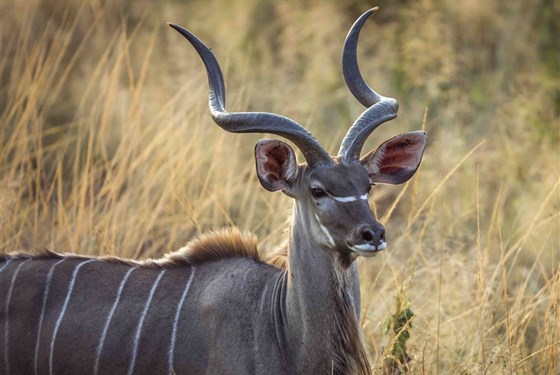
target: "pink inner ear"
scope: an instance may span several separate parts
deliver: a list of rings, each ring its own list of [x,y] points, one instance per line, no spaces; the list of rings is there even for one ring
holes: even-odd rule
[[[415,168],[418,163],[420,157],[423,150],[423,146],[421,143],[410,138],[406,138],[397,142],[389,142],[383,149],[383,153],[381,161],[379,165],[381,173],[385,173],[390,174],[404,168],[406,169]]]
[[[289,151],[285,148],[278,145],[265,150],[266,160],[267,160],[264,166],[264,170],[268,173],[268,177],[272,180],[278,180],[284,177],[284,165],[289,159]]]
[[[396,184],[402,183],[411,178],[419,166],[426,144],[426,136],[424,132],[412,132],[399,135],[382,144],[372,155],[365,158],[366,166],[373,182]]]
[[[291,147],[283,142],[276,140],[262,140],[257,143],[255,150],[257,169],[257,173],[263,187],[270,191],[282,190],[288,188],[297,167],[295,160],[295,156]]]

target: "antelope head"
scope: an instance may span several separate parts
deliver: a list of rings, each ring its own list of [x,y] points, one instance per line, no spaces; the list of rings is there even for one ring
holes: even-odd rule
[[[422,131],[401,134],[385,142],[375,150],[360,158],[362,148],[368,136],[380,125],[396,117],[398,108],[397,100],[380,95],[367,85],[359,70],[356,53],[359,33],[367,18],[374,12],[375,8],[364,13],[352,26],[346,39],[343,51],[343,73],[348,87],[357,100],[367,108],[352,125],[343,140],[337,156],[331,157],[308,130],[293,120],[276,114],[261,112],[228,112],[225,108],[225,89],[222,72],[215,56],[207,46],[189,31],[175,24],[169,24],[190,42],[203,60],[208,74],[210,110],[214,121],[226,131],[237,133],[270,133],[286,138],[300,149],[307,163],[298,164],[292,147],[281,140],[265,139],[258,142],[255,149],[257,175],[263,187],[270,191],[281,191],[296,200],[294,225],[302,226],[308,242],[336,252],[349,264],[359,255],[371,256],[387,247],[384,228],[375,218],[368,204],[368,194],[375,183],[400,184],[410,179],[419,167],[426,143],[426,134]]]

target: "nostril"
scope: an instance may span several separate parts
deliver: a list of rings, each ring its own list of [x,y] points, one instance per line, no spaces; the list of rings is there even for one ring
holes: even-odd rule
[[[364,228],[362,232],[362,236],[365,241],[369,243],[370,243],[374,240],[375,236],[375,233],[369,228]]]
[[[383,228],[381,228],[378,232],[379,237],[381,241],[386,241],[385,234],[385,229]]]

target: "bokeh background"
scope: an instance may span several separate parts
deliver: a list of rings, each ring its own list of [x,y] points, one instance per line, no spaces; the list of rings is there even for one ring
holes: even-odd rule
[[[400,368],[412,373],[509,374],[560,373],[560,50],[559,1],[448,0],[350,1],[194,0],[190,1],[2,0],[0,4],[1,57],[1,110],[0,251],[48,249],[98,255],[109,254],[137,258],[156,257],[176,249],[201,232],[232,225],[257,233],[261,253],[271,252],[283,242],[291,200],[280,193],[272,194],[261,188],[255,174],[252,147],[261,135],[229,135],[213,124],[208,111],[206,73],[194,49],[164,22],[171,21],[189,28],[213,48],[225,72],[229,110],[271,111],[291,117],[311,130],[332,154],[347,130],[363,109],[345,87],[340,65],[342,43],[351,24],[365,10],[377,4],[381,9],[364,25],[359,44],[359,60],[364,77],[378,92],[400,100],[399,118],[374,132],[364,151],[399,133],[423,128],[429,133],[429,144],[416,178],[402,186],[377,186],[370,203],[388,233],[389,250],[372,259],[359,259],[363,300],[362,327],[374,370],[383,371],[390,359],[406,358],[398,353],[404,349],[411,360]],[[413,319],[399,326],[399,316]]]

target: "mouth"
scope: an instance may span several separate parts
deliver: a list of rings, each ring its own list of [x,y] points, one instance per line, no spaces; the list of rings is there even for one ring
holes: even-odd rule
[[[378,245],[366,244],[353,245],[349,246],[350,249],[359,255],[366,257],[370,257],[375,255],[379,252],[386,249],[387,245],[386,241],[382,240]]]

